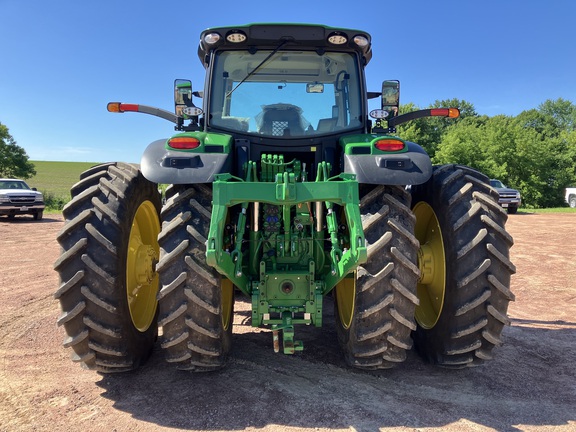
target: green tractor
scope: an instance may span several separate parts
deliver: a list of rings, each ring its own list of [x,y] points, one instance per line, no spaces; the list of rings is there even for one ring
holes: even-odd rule
[[[175,113],[143,105],[110,102],[109,112],[141,112],[173,121],[177,135],[150,143],[139,165],[113,163],[98,165],[85,172],[71,190],[72,199],[64,209],[65,224],[57,239],[63,250],[55,265],[61,283],[55,295],[63,311],[57,322],[67,331],[64,346],[72,348],[74,360],[103,373],[135,370],[150,354],[159,334],[166,360],[181,369],[207,371],[224,367],[231,348],[234,300],[241,292],[251,304],[251,325],[269,327],[273,349],[290,355],[304,348],[296,337],[298,325],[322,326],[326,296],[333,296],[337,336],[348,365],[363,369],[388,368],[404,360],[412,345],[428,361],[448,367],[472,366],[491,358],[493,348],[501,344],[502,329],[508,323],[507,306],[513,298],[509,285],[515,269],[508,256],[513,240],[504,227],[507,216],[486,176],[468,167],[453,165],[433,167],[424,148],[395,136],[397,124],[426,116],[458,117],[456,108],[427,109],[399,115],[399,81],[384,81],[381,93],[367,92],[364,71],[372,56],[370,34],[357,30],[294,24],[256,24],[239,27],[212,28],[202,32],[198,55],[207,72],[204,91],[193,91],[191,81],[175,80]],[[381,108],[368,112],[368,99],[381,97]]]

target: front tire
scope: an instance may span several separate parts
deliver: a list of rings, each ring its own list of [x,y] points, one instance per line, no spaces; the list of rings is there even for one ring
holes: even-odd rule
[[[416,264],[417,260],[418,243],[413,233],[415,219],[410,210],[410,196],[402,187],[386,186],[377,186],[362,196],[360,204],[362,223],[368,251],[368,260],[363,266],[359,267],[352,278],[346,278],[335,287],[335,315],[338,338],[347,362],[351,366],[362,369],[380,369],[389,368],[406,359],[406,351],[412,347],[411,332],[416,329],[414,318],[414,310],[418,301],[415,290],[419,272]]]
[[[167,199],[162,211],[163,226],[159,241],[161,248],[161,257],[158,266],[162,288],[159,294],[160,314],[160,324],[163,330],[161,345],[165,352],[167,361],[174,364],[180,369],[190,370],[198,372],[215,370],[225,366],[231,346],[234,294],[233,286],[230,281],[222,277],[211,267],[207,265],[205,254],[210,222],[212,191],[209,185],[172,186],[166,191]]]
[[[417,351],[430,362],[449,367],[462,367],[475,365],[492,358],[492,349],[502,343],[501,336],[503,327],[510,323],[506,315],[508,304],[514,297],[510,290],[510,277],[516,270],[509,258],[509,251],[514,239],[505,231],[506,211],[498,205],[498,194],[490,188],[488,177],[467,167],[456,165],[435,166],[431,179],[425,184],[413,187],[413,209],[416,216],[416,235],[420,243],[419,262],[422,276],[418,285],[420,304],[416,309],[417,328],[413,335]]]
[[[71,189],[72,199],[63,209],[65,224],[57,238],[63,252],[54,267],[60,276],[61,285],[55,294],[63,311],[57,323],[63,326],[68,336],[63,345],[74,350],[73,360],[80,362],[87,368],[106,373],[133,370],[145,361],[150,354],[157,336],[157,306],[158,278],[153,268],[159,256],[157,237],[160,230],[159,214],[160,198],[156,185],[145,179],[136,166],[119,163],[97,166],[83,173],[79,182]]]

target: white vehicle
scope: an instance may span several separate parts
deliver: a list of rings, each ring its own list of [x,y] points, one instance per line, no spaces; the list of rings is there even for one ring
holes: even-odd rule
[[[29,214],[33,216],[35,220],[41,220],[45,206],[42,193],[37,191],[36,188],[30,188],[23,180],[17,179],[0,179],[0,215],[6,215],[10,220],[17,215]]]
[[[565,188],[565,199],[566,203],[568,203],[571,208],[576,208],[576,187]]]

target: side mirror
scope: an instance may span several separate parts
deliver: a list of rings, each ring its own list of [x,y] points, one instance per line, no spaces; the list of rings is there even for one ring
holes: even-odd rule
[[[382,109],[388,113],[387,119],[390,119],[398,115],[399,107],[400,85],[398,80],[387,80],[382,83],[381,105]]]
[[[178,117],[183,117],[183,109],[187,107],[193,107],[192,97],[193,95],[192,88],[192,84],[190,80],[176,79],[174,83],[174,96],[175,112]]]

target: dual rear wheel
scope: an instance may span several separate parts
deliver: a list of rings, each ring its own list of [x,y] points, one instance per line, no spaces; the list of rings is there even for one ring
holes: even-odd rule
[[[359,269],[353,278],[346,279],[335,288],[336,315],[338,335],[347,361],[350,365],[366,369],[385,368],[403,360],[413,341],[417,351],[430,362],[449,367],[473,366],[491,358],[493,348],[500,345],[503,327],[509,323],[506,313],[508,304],[514,297],[510,290],[510,277],[516,271],[508,255],[514,241],[504,228],[507,216],[498,204],[498,199],[485,176],[467,167],[455,165],[434,167],[433,175],[427,183],[411,188],[411,197],[398,188],[379,186],[364,194],[360,204],[368,250],[368,263]]]
[[[151,352],[158,333],[156,322],[158,312],[156,299],[159,283],[154,267],[159,257],[158,245],[160,197],[155,185],[144,179],[136,166],[118,163],[97,166],[83,173],[79,182],[72,187],[72,200],[62,209],[66,222],[57,239],[63,250],[55,265],[55,270],[59,273],[61,284],[54,296],[59,300],[62,312],[57,324],[64,326],[67,336],[63,345],[73,350],[73,360],[81,362],[85,367],[103,372],[120,372],[135,369],[147,359]]]
[[[465,166],[455,165],[445,165],[434,168],[433,177],[426,183],[413,188],[413,209],[417,220],[415,233],[420,243],[420,263],[421,277],[417,288],[420,302],[415,315],[418,326],[413,336],[417,351],[429,361],[443,366],[456,368],[476,365],[492,358],[492,350],[503,343],[501,337],[504,326],[510,323],[507,314],[508,302],[515,300],[510,288],[510,280],[515,268],[509,257],[509,251],[514,241],[505,229],[507,214],[498,204],[498,194],[489,187],[489,179],[482,174]]]
[[[161,345],[164,349],[167,361],[174,364],[180,369],[199,371],[208,371],[220,368],[225,365],[231,345],[234,298],[234,287],[228,279],[222,277],[211,267],[207,265],[205,257],[206,239],[209,231],[212,191],[210,185],[170,186],[166,193],[166,203],[162,211],[163,225],[159,240],[161,251],[161,257],[157,267],[161,283],[161,289],[159,293],[160,315],[159,323],[163,330]]]
[[[173,192],[162,212],[164,224],[160,225],[161,197],[156,185],[145,179],[136,166],[118,163],[97,166],[82,174],[80,180],[71,190],[72,198],[63,211],[66,222],[57,238],[63,250],[54,267],[60,276],[60,286],[55,294],[63,311],[57,323],[64,327],[67,335],[63,346],[73,349],[73,359],[88,368],[107,373],[134,370],[148,358],[157,339],[159,323],[163,331],[161,342],[167,353],[167,359],[186,369],[209,370],[222,366],[229,351],[233,308],[233,286],[201,262],[203,243],[209,223],[209,206],[211,193],[206,194],[200,185]]]
[[[335,315],[338,338],[348,364],[357,368],[368,369],[389,368],[406,359],[406,351],[412,347],[411,333],[416,327],[413,317],[418,300],[414,289],[418,278],[417,255],[418,243],[413,233],[415,219],[409,207],[410,194],[401,187],[385,186],[378,186],[367,190],[360,189],[362,196],[360,206],[368,256],[367,262],[358,268],[352,277],[346,278],[335,287]]]

